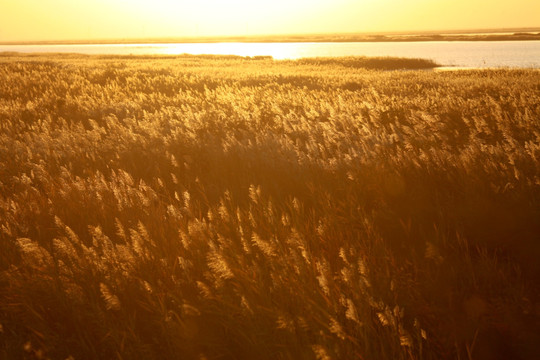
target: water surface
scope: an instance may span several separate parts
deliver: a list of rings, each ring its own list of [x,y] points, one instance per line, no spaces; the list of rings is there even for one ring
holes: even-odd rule
[[[444,66],[467,68],[507,67],[518,68],[540,68],[540,41],[430,41],[426,42],[355,42],[333,43],[193,43],[171,44],[104,44],[70,45],[0,45],[0,52],[9,51],[32,53],[71,53],[94,54],[137,55],[155,54],[212,54],[250,56],[269,55],[276,59],[295,59],[305,57],[378,56],[390,56],[431,59]]]

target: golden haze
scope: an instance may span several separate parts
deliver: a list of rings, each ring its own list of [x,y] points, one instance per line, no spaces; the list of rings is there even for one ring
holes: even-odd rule
[[[531,0],[501,1],[477,1],[375,0],[301,0],[297,1],[279,0],[252,1],[246,0],[219,1],[215,0],[189,1],[158,0],[150,1],[143,0],[85,1],[56,0],[46,1],[34,0],[18,1],[1,0],[0,5],[0,41],[64,40],[130,38],[179,37],[323,33],[405,31],[525,27],[539,26],[540,2]]]

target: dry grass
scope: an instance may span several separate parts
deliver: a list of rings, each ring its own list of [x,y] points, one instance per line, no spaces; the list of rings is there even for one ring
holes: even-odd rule
[[[540,159],[540,72],[532,70],[493,70],[449,72],[369,71],[334,63],[284,62],[261,59],[194,57],[141,58],[107,58],[64,56],[19,57],[13,55],[0,58],[0,358],[75,359],[442,359],[531,359],[539,353]]]
[[[322,58],[307,58],[296,60],[297,64],[306,65],[335,66],[342,66],[352,68],[383,70],[396,70],[405,69],[409,70],[432,69],[440,66],[432,60],[409,58],[379,57],[350,57],[328,58],[320,57]]]

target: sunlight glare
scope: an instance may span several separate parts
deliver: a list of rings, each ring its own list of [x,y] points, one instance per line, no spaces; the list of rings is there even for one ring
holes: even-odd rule
[[[246,57],[263,56],[271,56],[276,59],[296,58],[295,52],[295,48],[286,44],[260,43],[189,43],[185,44],[163,44],[163,48],[159,49],[159,53],[170,55],[190,54],[197,55],[211,54],[218,55],[234,55]]]

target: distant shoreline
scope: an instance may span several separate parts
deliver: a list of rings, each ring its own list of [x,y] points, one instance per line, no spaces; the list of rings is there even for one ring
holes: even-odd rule
[[[161,44],[184,43],[291,43],[313,42],[315,43],[330,42],[416,42],[439,41],[540,41],[540,28],[533,31],[504,33],[466,33],[444,34],[408,34],[386,35],[308,35],[286,36],[239,36],[229,37],[153,38],[124,39],[78,40],[52,41],[28,41],[0,42],[0,45],[78,45],[87,44],[91,45],[120,44]]]

